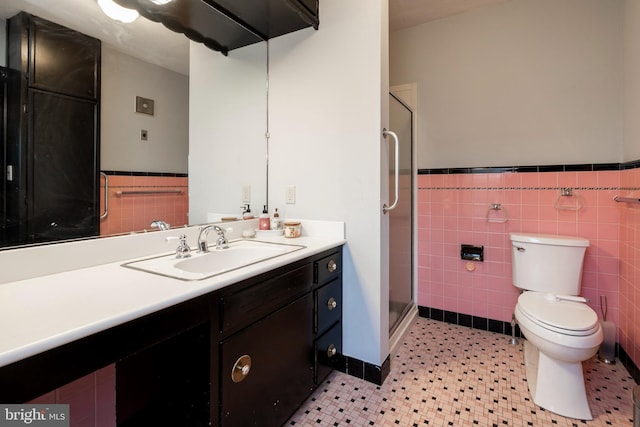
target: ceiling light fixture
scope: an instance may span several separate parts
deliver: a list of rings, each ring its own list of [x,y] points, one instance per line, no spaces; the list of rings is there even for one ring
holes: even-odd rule
[[[149,0],[153,3],[157,5],[165,5],[173,1],[174,0]]]
[[[112,0],[97,0],[98,4],[104,13],[112,19],[119,21],[123,23],[130,23],[134,21],[139,15],[136,10],[130,9],[123,7],[116,3]]]

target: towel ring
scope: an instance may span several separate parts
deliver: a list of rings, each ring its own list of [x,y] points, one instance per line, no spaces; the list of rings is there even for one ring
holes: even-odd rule
[[[574,194],[572,188],[562,188],[560,194],[556,198],[554,203],[554,207],[559,210],[566,210],[575,211],[580,210],[583,206],[582,199],[579,195]],[[562,204],[564,198],[571,198],[574,200],[574,204]]]
[[[490,205],[486,215],[486,221],[492,223],[506,223],[508,220],[506,209],[499,203],[494,203]]]

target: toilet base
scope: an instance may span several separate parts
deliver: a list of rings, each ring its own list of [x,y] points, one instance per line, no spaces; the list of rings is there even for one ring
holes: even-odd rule
[[[552,359],[540,351],[526,339],[524,344],[525,354],[525,361],[527,381],[534,403],[545,409],[563,416],[583,420],[593,420],[587,398],[582,365],[582,362],[572,363]]]

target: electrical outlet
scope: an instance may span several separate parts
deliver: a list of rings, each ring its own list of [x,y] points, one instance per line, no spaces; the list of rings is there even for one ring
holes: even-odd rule
[[[286,204],[295,204],[296,202],[296,192],[295,185],[290,185],[286,187],[285,196],[285,200]]]
[[[140,133],[141,140],[143,141],[147,141],[148,139],[148,131],[144,129],[142,129]]]
[[[250,203],[251,201],[251,186],[249,185],[243,185],[242,190],[242,202],[245,203]]]

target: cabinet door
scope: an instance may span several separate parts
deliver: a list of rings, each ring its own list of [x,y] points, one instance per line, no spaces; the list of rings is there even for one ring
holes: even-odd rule
[[[308,294],[262,320],[233,335],[221,343],[221,426],[279,426],[287,420],[308,394],[313,385],[312,313],[313,307],[313,297]]]
[[[30,53],[30,86],[41,89],[78,97],[97,99],[99,95],[100,69],[100,41],[75,31],[36,17],[32,17],[31,24]]]
[[[28,214],[30,219],[27,231],[29,242],[37,242],[98,235],[98,149],[96,123],[98,108],[95,102],[30,89],[30,112],[28,149],[31,154],[27,170],[27,187],[32,189],[27,195]]]

